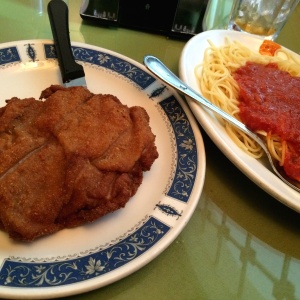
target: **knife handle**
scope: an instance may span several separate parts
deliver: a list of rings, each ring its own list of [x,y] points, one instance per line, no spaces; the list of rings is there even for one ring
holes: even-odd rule
[[[55,47],[63,82],[68,82],[73,79],[85,76],[83,68],[80,64],[76,63],[72,52],[69,31],[68,9],[67,5],[64,1],[60,0],[51,0],[48,5],[47,9],[53,36],[54,42]]]

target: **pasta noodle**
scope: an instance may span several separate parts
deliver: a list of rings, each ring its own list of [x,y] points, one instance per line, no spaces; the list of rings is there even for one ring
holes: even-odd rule
[[[217,47],[210,41],[208,41],[210,46],[205,50],[203,63],[195,67],[195,74],[198,80],[203,95],[214,104],[222,109],[232,116],[239,120],[239,103],[238,99],[239,87],[232,74],[239,68],[244,65],[249,61],[261,64],[276,63],[279,69],[288,72],[293,76],[300,76],[300,62],[288,52],[281,48],[276,51],[274,56],[262,55],[257,52],[252,51],[237,41],[232,41],[227,38],[223,47]],[[252,156],[259,159],[263,154],[261,147],[244,133],[222,119],[218,119],[223,123],[228,134],[238,146]],[[267,145],[273,157],[282,165],[287,146],[285,142],[282,142],[278,136],[274,135],[269,132],[259,131],[258,133],[266,139]]]

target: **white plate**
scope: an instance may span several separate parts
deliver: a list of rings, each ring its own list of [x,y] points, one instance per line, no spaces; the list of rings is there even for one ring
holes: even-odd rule
[[[84,292],[104,286],[122,278],[137,270],[160,254],[180,233],[190,218],[199,200],[203,185],[205,170],[205,155],[203,143],[198,126],[187,106],[177,94],[150,75],[144,66],[128,58],[104,49],[84,44],[73,43],[73,52],[77,60],[83,64],[89,89],[95,93],[110,93],[116,95],[121,101],[129,106],[138,105],[145,107],[150,116],[150,124],[155,135],[159,156],[150,171],[145,173],[144,180],[136,195],[129,201],[126,207],[102,218],[92,224],[62,231],[29,243],[15,242],[9,239],[6,233],[0,231],[0,297],[11,298],[43,298],[60,297]],[[32,40],[4,44],[0,44],[0,61],[1,105],[4,105],[4,100],[13,96],[23,98],[31,96],[39,97],[41,91],[51,84],[61,83],[59,71],[52,41]]]
[[[190,99],[188,99],[189,105],[197,119],[207,133],[213,141],[219,148],[238,168],[254,182],[272,196],[284,204],[297,211],[300,212],[300,194],[285,184],[275,175],[270,171],[268,163],[263,159],[258,160],[251,157],[238,147],[227,134],[224,128],[211,113]],[[223,30],[212,30],[198,34],[188,41],[182,52],[180,60],[180,76],[183,81],[200,93],[201,93],[194,70],[196,66],[202,62],[205,49],[209,46],[208,39],[212,41],[217,46],[222,46],[225,42],[225,37],[238,41],[255,51],[259,50],[262,40],[253,36],[239,32]]]

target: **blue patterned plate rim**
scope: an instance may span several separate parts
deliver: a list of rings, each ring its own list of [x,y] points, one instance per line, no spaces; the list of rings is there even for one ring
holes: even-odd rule
[[[112,91],[118,91],[118,86],[122,85],[122,92],[133,98],[134,103],[145,107],[152,120],[153,130],[157,136],[158,148],[163,150],[160,154],[162,163],[166,161],[166,172],[156,167],[147,174],[141,187],[142,193],[154,185],[161,186],[161,190],[153,196],[152,202],[143,215],[136,215],[130,209],[130,205],[140,205],[139,197],[134,197],[123,210],[113,215],[105,217],[94,224],[75,229],[81,235],[87,237],[116,222],[127,222],[129,217],[137,220],[120,231],[114,232],[104,240],[93,239],[79,251],[76,247],[66,250],[54,250],[57,244],[67,237],[72,241],[77,241],[72,230],[52,235],[30,245],[14,243],[1,231],[0,242],[3,246],[0,250],[0,297],[14,298],[25,294],[32,298],[43,298],[74,295],[105,286],[134,272],[152,260],[170,245],[183,229],[191,217],[197,205],[202,191],[205,174],[205,152],[202,137],[194,117],[180,96],[151,75],[142,64],[122,55],[106,49],[81,43],[72,43],[72,48],[75,59],[84,66],[89,88],[94,92],[103,92],[100,82],[110,78],[107,84]],[[14,82],[20,97],[33,91],[40,92],[45,86],[45,82],[50,84],[61,83],[59,75],[54,45],[52,40],[27,40],[0,44],[0,79],[4,85],[9,85],[9,76],[13,76],[18,72],[19,85]],[[7,98],[13,97],[9,88],[1,95]],[[49,244],[55,254],[49,256]],[[26,76],[26,87],[23,80]],[[143,197],[148,197],[144,192]]]

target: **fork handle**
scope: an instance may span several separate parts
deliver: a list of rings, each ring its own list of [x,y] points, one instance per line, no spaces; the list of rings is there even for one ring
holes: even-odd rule
[[[244,132],[256,141],[265,149],[266,147],[260,138],[243,124],[243,123],[239,121],[215,105],[210,102],[190,87],[188,86],[181,80],[170,70],[157,58],[150,55],[144,56],[144,63],[148,69],[161,79],[179,91],[183,94],[198,102],[207,108],[216,113],[224,119]]]

